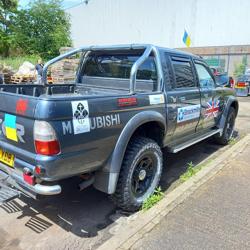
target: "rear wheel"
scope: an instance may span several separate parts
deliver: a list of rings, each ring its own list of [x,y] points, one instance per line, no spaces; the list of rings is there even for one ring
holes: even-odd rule
[[[217,136],[215,137],[215,141],[219,144],[223,145],[227,145],[231,138],[232,138],[234,130],[235,123],[236,113],[235,109],[232,106],[229,110],[228,114],[223,131],[222,135],[221,136]]]
[[[139,209],[142,204],[154,191],[157,186],[158,186],[162,171],[162,154],[161,150],[159,146],[156,142],[151,139],[143,137],[135,137],[130,142],[126,151],[124,159],[122,165],[119,178],[117,185],[116,191],[113,196],[113,199],[117,206],[127,211],[135,211]]]

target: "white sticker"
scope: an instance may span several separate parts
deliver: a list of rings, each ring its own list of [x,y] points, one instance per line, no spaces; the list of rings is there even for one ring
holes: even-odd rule
[[[149,95],[149,100],[151,105],[157,104],[161,104],[165,103],[165,99],[163,94],[158,94],[156,95]]]
[[[72,101],[71,103],[72,105],[73,121],[74,134],[76,134],[85,133],[90,131],[90,127],[89,112],[88,102],[85,100],[83,101]]]
[[[178,108],[177,124],[183,122],[197,118],[199,118],[200,114],[200,104],[198,105],[194,105]]]

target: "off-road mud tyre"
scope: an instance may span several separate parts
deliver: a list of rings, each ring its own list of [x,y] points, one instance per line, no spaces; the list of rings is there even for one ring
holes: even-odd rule
[[[223,130],[223,132],[221,136],[217,135],[214,138],[215,142],[218,144],[223,145],[227,145],[231,139],[233,135],[235,123],[236,113],[235,109],[232,107],[230,107]]]
[[[131,140],[126,150],[125,155],[123,160],[119,177],[115,193],[112,195],[112,199],[118,207],[125,211],[132,212],[138,210],[146,199],[153,193],[155,189],[158,185],[161,177],[163,161],[162,151],[158,144],[153,140],[148,138],[142,137],[135,137],[131,139]],[[143,184],[145,181],[145,185]]]

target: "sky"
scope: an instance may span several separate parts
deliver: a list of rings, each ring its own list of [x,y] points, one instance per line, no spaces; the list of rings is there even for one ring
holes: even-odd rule
[[[63,0],[63,8],[66,8],[64,9],[72,7],[84,1],[82,0]],[[27,6],[30,1],[28,0],[19,0],[19,4],[23,7]]]

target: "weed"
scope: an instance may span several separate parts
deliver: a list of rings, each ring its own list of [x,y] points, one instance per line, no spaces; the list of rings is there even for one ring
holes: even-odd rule
[[[144,211],[149,209],[155,205],[157,203],[164,197],[164,193],[162,191],[161,187],[158,187],[151,196],[150,196],[144,201],[142,206],[142,210],[144,210]]]
[[[183,182],[184,182],[194,175],[201,170],[201,168],[205,165],[199,165],[195,167],[191,161],[189,164],[188,162],[188,167],[185,173],[184,173],[180,176],[180,180]]]
[[[229,145],[233,145],[237,142],[237,138],[233,137],[229,140]]]

